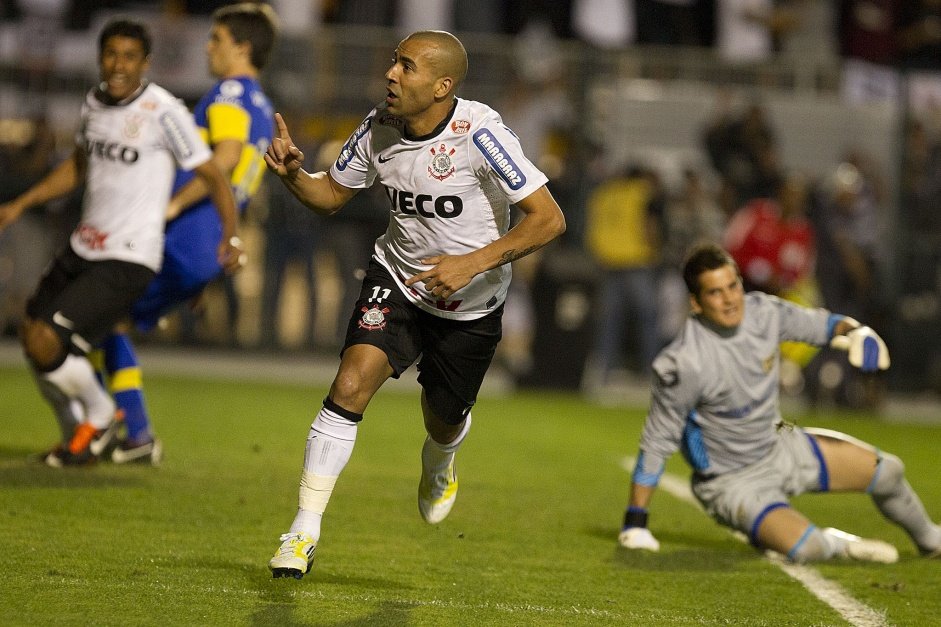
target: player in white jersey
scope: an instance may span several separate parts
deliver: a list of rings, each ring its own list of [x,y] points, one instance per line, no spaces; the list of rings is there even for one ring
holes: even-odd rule
[[[296,517],[269,565],[274,575],[301,577],[309,571],[320,535],[321,519],[336,480],[351,455],[358,425],[371,398],[388,378],[397,377],[420,356],[421,409],[428,434],[422,452],[422,472],[418,490],[419,512],[428,523],[438,523],[449,514],[458,488],[453,459],[471,424],[470,412],[501,335],[501,317],[510,277],[509,263],[541,247],[565,231],[564,216],[545,185],[546,179],[522,153],[517,138],[487,105],[455,98],[455,91],[467,72],[467,58],[463,46],[452,34],[441,31],[420,31],[400,41],[386,76],[388,92],[385,102],[374,110],[352,135],[329,172],[308,173],[301,169],[303,153],[293,144],[281,115],[276,116],[279,131],[266,156],[267,165],[302,202],[318,214],[330,215],[378,178],[389,196],[391,215],[388,230],[378,241],[348,328],[339,370],[308,437]],[[513,202],[525,215],[511,230],[509,208]]]
[[[725,250],[711,244],[691,251],[683,270],[693,312],[679,336],[655,359],[651,405],[643,431],[620,542],[625,548],[659,550],[659,544],[647,527],[648,507],[668,457],[679,449],[693,469],[692,490],[708,513],[720,523],[746,534],[754,546],[775,551],[798,563],[842,557],[891,563],[899,557],[895,547],[885,542],[861,538],[832,528],[821,529],[789,505],[789,498],[804,492],[852,491],[869,493],[881,514],[907,531],[921,554],[932,557],[941,554],[941,528],[930,520],[921,502],[905,478],[901,459],[839,432],[793,426],[783,422],[778,404],[780,341],[800,341],[820,346],[829,343],[848,350],[850,364],[870,372],[890,366],[886,346],[873,330],[852,319],[820,309],[807,309],[759,292],[745,294],[737,266]]]
[[[193,170],[209,185],[224,225],[224,237],[218,251],[220,262],[231,271],[238,266],[240,252],[230,241],[235,235],[235,205],[232,193],[185,107],[164,89],[143,79],[150,55],[150,34],[142,24],[119,19],[106,25],[99,38],[100,85],[89,93],[82,110],[82,123],[74,153],[40,182],[9,203],[0,206],[0,229],[17,218],[27,208],[67,194],[84,183],[81,220],[70,238],[69,246],[56,259],[29,301],[20,339],[42,394],[51,404],[61,424],[63,443],[45,457],[47,463],[57,466],[94,462],[115,437],[121,417],[109,395],[101,387],[85,354],[124,317],[161,265],[164,217],[177,164]],[[73,404],[78,402],[84,421],[76,425]]]

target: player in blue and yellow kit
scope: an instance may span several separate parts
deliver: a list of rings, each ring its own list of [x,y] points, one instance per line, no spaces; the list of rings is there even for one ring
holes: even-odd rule
[[[211,73],[219,80],[194,108],[194,118],[204,138],[213,151],[213,159],[229,177],[239,210],[243,211],[258,188],[265,170],[264,155],[273,134],[273,109],[257,78],[267,62],[276,36],[276,18],[270,6],[246,2],[223,7],[215,12],[206,51]],[[134,305],[132,319],[137,328],[144,331],[152,329],[164,314],[199,294],[210,281],[223,273],[215,254],[222,232],[218,215],[203,183],[189,172],[178,171],[168,208],[163,266],[144,294]],[[128,436],[112,454],[112,460],[118,463],[137,461],[159,463],[161,444],[153,437],[143,396],[141,371],[132,345],[126,331],[111,334],[103,343],[103,367],[110,380],[110,389],[123,412]]]

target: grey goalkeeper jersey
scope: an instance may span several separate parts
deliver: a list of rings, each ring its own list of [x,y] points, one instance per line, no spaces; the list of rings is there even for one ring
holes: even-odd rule
[[[697,316],[690,316],[678,337],[655,358],[651,405],[641,437],[640,453],[633,480],[642,485],[656,485],[668,457],[679,449],[697,474],[704,476],[719,475],[748,465],[764,457],[773,446],[776,425],[781,419],[778,402],[779,384],[779,343],[788,340],[823,346],[829,341],[833,327],[840,318],[825,310],[804,308],[763,293],[753,292],[745,295],[745,314],[742,324],[735,329],[719,329]]]

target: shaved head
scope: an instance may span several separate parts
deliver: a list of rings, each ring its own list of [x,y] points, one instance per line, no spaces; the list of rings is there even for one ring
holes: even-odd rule
[[[408,36],[403,42],[413,41],[424,43],[427,47],[429,61],[437,71],[438,77],[449,77],[453,80],[452,93],[462,83],[467,73],[468,63],[466,51],[461,42],[453,35],[447,31],[429,30],[415,32]]]

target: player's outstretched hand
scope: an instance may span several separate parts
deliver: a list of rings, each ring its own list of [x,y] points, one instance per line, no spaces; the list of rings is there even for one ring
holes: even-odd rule
[[[622,530],[619,535],[618,539],[621,546],[628,549],[637,549],[655,552],[659,551],[660,547],[660,543],[646,527],[629,527]]]
[[[277,129],[277,136],[273,138],[265,154],[265,161],[269,169],[280,177],[292,178],[296,176],[303,164],[304,156],[303,152],[296,146],[291,138],[285,122],[280,113],[276,113],[275,118]]]
[[[871,372],[888,369],[890,365],[889,353],[883,340],[874,330],[867,326],[859,326],[841,335],[834,336],[830,343],[831,347],[848,352],[848,360],[850,364],[864,372]]]

